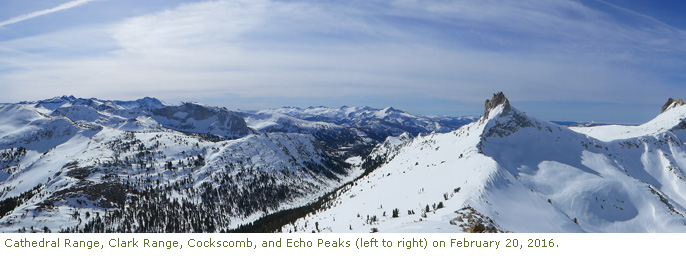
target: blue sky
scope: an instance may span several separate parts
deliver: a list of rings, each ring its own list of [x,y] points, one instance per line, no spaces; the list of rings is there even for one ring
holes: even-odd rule
[[[482,115],[484,100],[496,91],[504,91],[515,107],[541,119],[636,123],[644,122],[655,116],[668,97],[686,97],[686,21],[681,17],[686,11],[686,1],[615,0],[532,0],[510,1],[473,0],[353,0],[345,1],[281,0],[190,1],[172,0],[1,0],[0,5],[0,97],[0,102],[35,100],[64,95],[110,99],[134,99],[146,96],[157,97],[168,102],[194,101],[236,109],[259,109],[286,106],[390,106],[419,114]]]

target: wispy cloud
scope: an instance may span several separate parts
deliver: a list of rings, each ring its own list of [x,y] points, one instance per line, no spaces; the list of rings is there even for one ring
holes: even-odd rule
[[[595,1],[606,5],[630,14],[644,18],[658,24],[662,26],[678,32],[684,33],[684,30],[678,28],[670,25],[662,21],[651,16],[640,13],[627,8],[624,8],[614,4],[608,2],[603,0],[593,0]]]
[[[89,97],[124,98],[155,96],[171,101],[192,99],[217,101],[217,97],[247,97],[252,100],[283,100],[282,106],[294,99],[331,100],[336,97],[380,97],[420,97],[424,100],[445,99],[476,105],[495,91],[505,91],[511,99],[530,102],[573,101],[622,103],[658,103],[678,90],[679,84],[669,80],[684,73],[686,51],[681,44],[686,38],[683,33],[640,15],[613,8],[627,16],[618,21],[615,16],[576,1],[558,0],[486,1],[480,0],[428,1],[417,0],[379,1],[310,1],[234,0],[188,3],[160,12],[128,18],[106,26],[59,32],[0,42],[0,54],[4,51],[12,62],[11,72],[0,72],[6,101],[42,98],[66,93]],[[43,57],[27,56],[39,52]],[[626,18],[636,23],[626,25]]]
[[[14,17],[4,21],[0,21],[0,27],[1,27],[16,23],[33,18],[44,15],[64,10],[68,9],[85,4],[95,0],[72,0],[74,1],[67,2],[52,8],[42,10]]]

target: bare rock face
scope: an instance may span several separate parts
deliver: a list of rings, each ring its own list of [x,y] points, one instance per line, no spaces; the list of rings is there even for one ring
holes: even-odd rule
[[[662,107],[661,113],[664,112],[672,107],[684,105],[686,104],[686,102],[685,102],[680,98],[677,100],[672,99],[674,98],[669,98],[668,100]]]
[[[502,92],[498,92],[497,94],[493,94],[493,98],[485,100],[485,108],[484,117],[488,119],[489,112],[493,109],[499,105],[504,104],[504,112],[506,112],[510,110],[510,106],[509,101]]]
[[[237,138],[245,136],[253,132],[247,125],[244,119],[236,113],[225,108],[221,108],[191,103],[183,103],[182,105],[170,106],[152,110],[152,117],[165,127],[179,131],[195,133],[220,135],[226,138]]]

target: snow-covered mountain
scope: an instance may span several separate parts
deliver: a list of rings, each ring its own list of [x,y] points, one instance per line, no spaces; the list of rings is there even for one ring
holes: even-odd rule
[[[310,134],[325,142],[328,146],[351,152],[355,155],[367,155],[375,145],[382,142],[388,137],[406,134],[413,136],[437,132],[442,133],[454,130],[477,119],[476,117],[425,116],[414,115],[390,107],[383,109],[376,109],[368,107],[346,107],[334,108],[318,106],[303,109],[295,107],[288,107],[251,112],[241,112],[248,126],[259,132],[278,132]]]
[[[19,104],[51,116],[63,116],[75,122],[86,124],[95,124],[128,131],[160,131],[164,129],[169,129],[184,132],[205,134],[218,136],[222,138],[239,138],[252,133],[238,113],[230,111],[225,108],[212,107],[194,103],[183,103],[179,105],[168,105],[154,98],[148,97],[133,101],[116,101],[76,98],[72,96],[64,96],[36,102],[23,102]]]
[[[285,232],[376,232],[496,232],[501,231],[524,232],[686,232],[686,172],[686,145],[682,142],[686,135],[686,106],[670,99],[663,112],[650,122],[639,126],[602,126],[569,128],[534,118],[512,107],[503,94],[499,93],[487,100],[484,117],[449,133],[424,135],[413,139],[389,138],[374,151],[378,167],[331,194],[310,213],[282,227]]]
[[[338,108],[323,107],[322,106],[305,108],[289,107],[260,111],[254,116],[249,118],[249,123],[251,118],[264,118],[268,115],[273,118],[282,118],[286,116],[311,122],[329,123],[338,126],[356,128],[372,139],[382,141],[389,136],[397,136],[407,132],[413,135],[424,134],[435,132],[449,132],[478,119],[474,117],[424,116],[413,115],[409,113],[389,107],[382,109],[376,109],[368,107],[351,107],[345,106]],[[263,126],[265,121],[259,121]]]
[[[44,231],[85,232],[215,232],[219,231],[354,232],[503,232],[686,232],[686,146],[686,105],[678,100],[669,100],[658,117],[640,126],[613,125],[568,127],[536,119],[516,109],[501,92],[486,101],[484,115],[478,119],[416,116],[390,108],[382,109],[340,107],[281,108],[256,112],[239,112],[193,103],[169,105],[151,97],[132,101],[113,101],[66,96],[35,102],[0,104],[0,232]]]
[[[133,101],[116,101],[63,96],[41,101],[0,105],[0,232],[30,231],[101,232],[211,232],[232,230],[266,215],[308,204],[322,195],[361,175],[365,170],[360,163],[378,142],[365,132],[376,127],[360,122],[348,125],[304,119],[275,112],[246,113],[193,103],[170,105],[153,98],[145,98]],[[377,130],[376,135],[385,139],[391,132]]]

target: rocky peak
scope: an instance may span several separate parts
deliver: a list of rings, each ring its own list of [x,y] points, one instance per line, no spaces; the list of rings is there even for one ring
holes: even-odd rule
[[[219,135],[228,138],[242,137],[253,132],[247,125],[244,119],[237,113],[224,108],[208,106],[192,102],[185,102],[180,105],[168,106],[152,110],[152,117],[166,128],[184,132]]]
[[[666,111],[671,108],[677,106],[686,105],[686,101],[685,103],[680,97],[678,100],[672,99],[674,98],[669,98],[665,104],[662,107],[661,113]]]
[[[499,105],[504,105],[504,112],[506,112],[510,110],[510,106],[509,101],[502,92],[499,92],[495,94],[494,93],[492,98],[485,101],[485,107],[484,118],[488,118],[489,114],[489,112],[495,108]]]
[[[73,101],[77,99],[74,95],[68,95],[70,96],[64,95],[60,97],[55,97],[55,99],[61,99],[67,101]]]
[[[144,97],[144,98],[136,100],[136,101],[139,105],[148,109],[158,109],[166,106],[165,105],[164,103],[158,99],[150,97]]]

